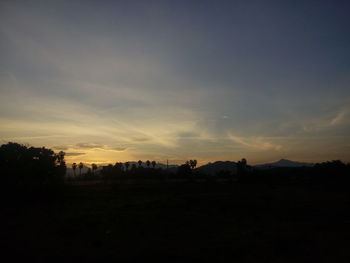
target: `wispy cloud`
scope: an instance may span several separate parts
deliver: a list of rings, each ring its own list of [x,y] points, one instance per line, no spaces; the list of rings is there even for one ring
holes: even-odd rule
[[[151,138],[149,137],[131,137],[130,140],[134,142],[144,142],[151,141]]]
[[[318,132],[316,133],[328,132],[332,130],[338,130],[340,126],[348,125],[350,122],[350,112],[349,108],[345,107],[344,108],[332,112],[328,112],[324,115],[310,118],[299,121],[300,124],[304,132],[311,133],[313,133]]]
[[[128,148],[126,147],[112,147],[108,145],[96,143],[92,143],[82,142],[83,143],[78,143],[73,146],[73,148],[84,149],[97,149],[109,151],[113,151],[122,152],[126,150]]]
[[[334,117],[329,121],[329,126],[334,126],[342,124],[346,122],[350,122],[350,110],[348,109],[343,109],[339,111],[338,111]]]
[[[118,152],[122,152],[126,150],[128,148],[124,147],[111,147],[110,150],[117,151]]]
[[[61,145],[63,146],[52,146],[53,149],[61,151],[65,151],[69,149],[69,146]]]
[[[272,143],[265,138],[263,137],[244,137],[236,136],[230,133],[229,132],[228,137],[231,141],[235,143],[251,149],[259,150],[263,151],[270,150],[278,151],[282,149],[282,145]]]
[[[102,144],[94,143],[87,143],[81,142],[83,143],[78,143],[74,146],[77,148],[90,149],[104,149],[106,146]]]
[[[69,156],[79,156],[84,155],[87,153],[77,152],[68,152],[64,155]]]

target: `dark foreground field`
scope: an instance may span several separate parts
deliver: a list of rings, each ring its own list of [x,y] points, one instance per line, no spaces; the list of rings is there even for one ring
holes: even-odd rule
[[[229,182],[158,182],[131,183],[122,182],[111,184],[99,183],[68,185],[54,196],[44,197],[40,200],[17,200],[2,206],[1,244],[2,250],[12,258],[12,262],[20,259],[47,262],[57,261],[64,262],[78,261],[83,262],[111,261],[118,262],[194,262],[198,261],[227,262],[350,262],[350,198],[346,187],[337,188],[324,186],[282,185],[253,184]]]

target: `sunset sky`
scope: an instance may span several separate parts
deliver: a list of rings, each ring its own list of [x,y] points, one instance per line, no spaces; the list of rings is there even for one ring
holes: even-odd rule
[[[315,162],[337,159],[350,162],[350,1],[147,1],[0,1],[0,144],[11,141],[66,151],[67,162],[110,163],[121,161],[153,160],[178,164],[194,157],[201,164],[218,160],[236,161],[244,157],[252,164],[269,162],[284,158],[298,161]]]

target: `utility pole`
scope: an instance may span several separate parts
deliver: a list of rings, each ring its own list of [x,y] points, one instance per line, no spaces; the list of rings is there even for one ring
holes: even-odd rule
[[[168,158],[167,160],[167,171],[168,169]]]

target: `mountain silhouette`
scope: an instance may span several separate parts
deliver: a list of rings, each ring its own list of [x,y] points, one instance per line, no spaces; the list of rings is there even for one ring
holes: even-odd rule
[[[218,162],[211,163],[201,166],[196,169],[199,172],[203,174],[211,175],[215,175],[221,172],[226,172],[237,173],[237,164],[236,162],[228,161],[216,161]],[[254,165],[253,168],[260,169],[268,169],[278,167],[311,167],[315,165],[312,163],[301,162],[293,161],[285,159],[281,159],[278,161],[264,164]]]
[[[258,168],[266,168],[283,167],[311,167],[315,165],[312,163],[301,162],[293,161],[285,159],[280,159],[280,160],[275,162],[263,164],[256,165],[253,167]]]
[[[196,169],[198,172],[209,175],[215,175],[219,173],[220,172],[228,172],[237,173],[237,163],[230,161],[217,161],[213,163],[209,163],[205,165],[201,166]]]

